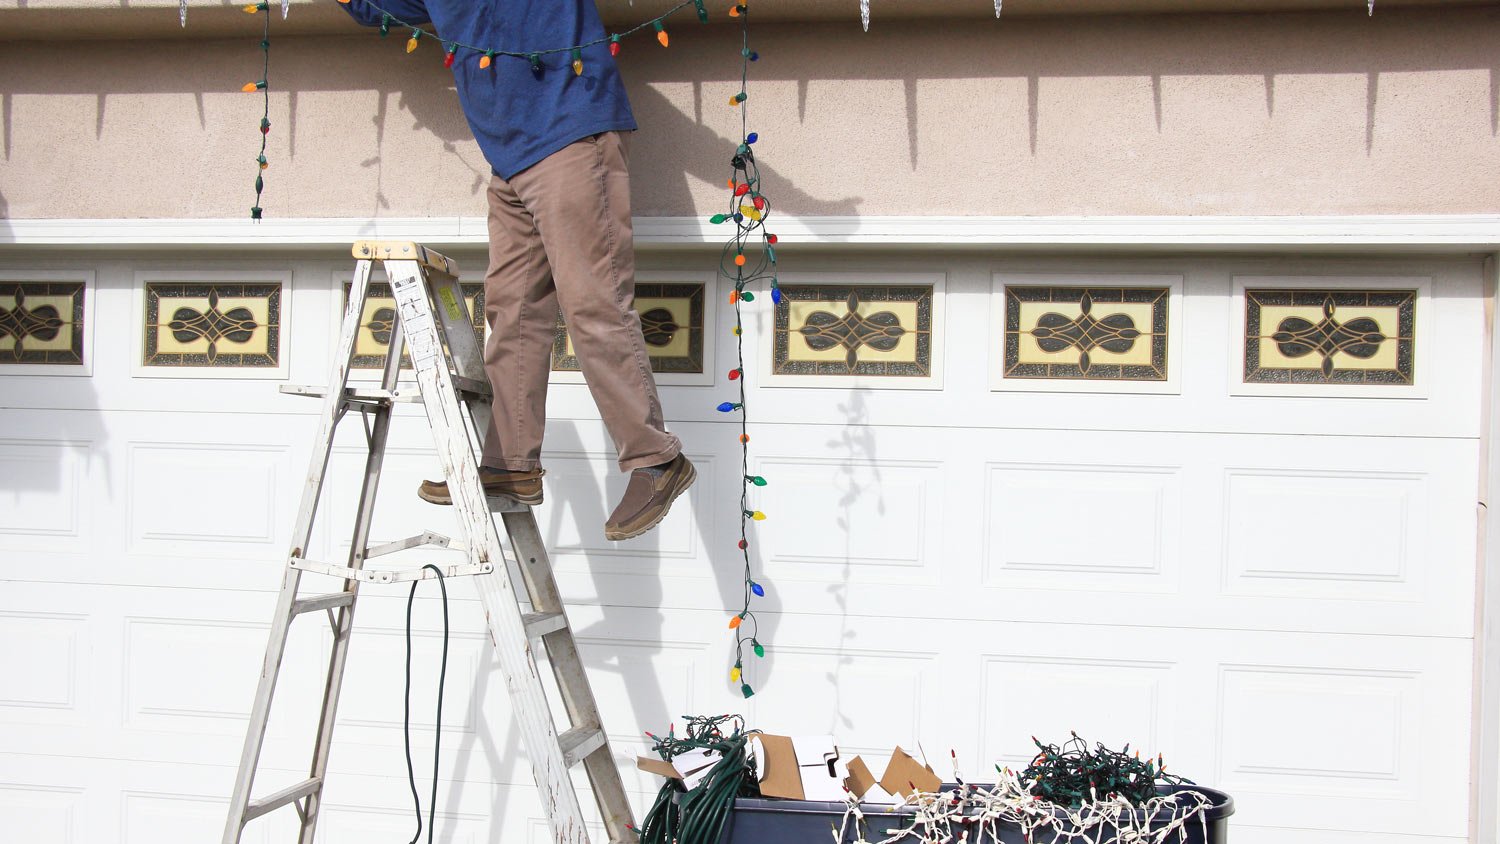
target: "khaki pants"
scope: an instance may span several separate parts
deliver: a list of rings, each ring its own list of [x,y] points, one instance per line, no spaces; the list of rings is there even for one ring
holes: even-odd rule
[[[485,279],[486,316],[492,332],[485,349],[486,370],[494,390],[493,415],[482,462],[491,467],[525,471],[539,467],[555,321],[560,306],[587,384],[615,446],[622,472],[671,461],[682,448],[677,438],[667,432],[634,301],[634,259],[626,149],[620,132],[607,132],[579,140],[506,181],[494,175],[487,193],[490,266]]]

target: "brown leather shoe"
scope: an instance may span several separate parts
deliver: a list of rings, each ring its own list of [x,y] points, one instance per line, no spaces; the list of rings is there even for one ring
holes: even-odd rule
[[[534,506],[543,502],[543,489],[541,479],[546,471],[542,469],[523,471],[504,471],[481,466],[479,472],[486,496],[506,496],[524,504]],[[446,482],[424,480],[419,487],[418,496],[424,500],[438,505],[452,505],[452,500]]]
[[[604,526],[606,539],[618,541],[639,536],[657,525],[666,515],[673,501],[693,483],[696,477],[695,469],[685,456],[680,454],[664,467],[639,468],[632,472],[624,495]]]

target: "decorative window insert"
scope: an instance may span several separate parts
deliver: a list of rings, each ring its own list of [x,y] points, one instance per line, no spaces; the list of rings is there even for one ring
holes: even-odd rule
[[[1234,278],[1231,320],[1230,390],[1231,394],[1426,399],[1426,356],[1422,352],[1433,337],[1428,330],[1432,278],[1370,276],[1239,276]]]
[[[287,357],[291,280],[290,272],[274,270],[206,271],[143,271],[136,274],[136,320],[142,344],[133,365],[134,375],[147,377],[286,378],[288,367]]]
[[[997,274],[993,282],[994,320],[999,329],[991,347],[991,389],[1009,391],[1049,391],[1169,393],[1178,392],[1175,363],[1182,288],[1182,276],[1079,274]]]
[[[815,273],[797,276],[782,274],[780,287],[785,301],[770,314],[772,323],[770,376],[765,386],[806,386],[941,389],[941,346],[944,276],[937,274],[896,274]]]
[[[0,371],[13,374],[66,375],[87,374],[92,361],[89,343],[91,314],[88,307],[92,286],[92,273],[64,274],[47,271],[31,273],[7,273],[0,277]]]

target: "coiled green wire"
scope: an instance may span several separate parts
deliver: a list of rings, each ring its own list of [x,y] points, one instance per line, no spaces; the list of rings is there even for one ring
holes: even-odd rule
[[[667,780],[641,824],[640,837],[642,844],[718,844],[736,797],[759,797],[758,781],[753,762],[746,756],[746,744],[755,731],[745,732],[742,718],[737,715],[684,716],[687,726],[687,737],[677,737],[673,731],[666,737],[649,736],[656,741],[654,749],[666,761],[691,751],[710,751],[721,756],[693,790],[685,790],[680,780]]]

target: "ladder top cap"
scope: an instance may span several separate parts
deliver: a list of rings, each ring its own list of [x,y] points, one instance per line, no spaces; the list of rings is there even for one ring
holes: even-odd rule
[[[352,247],[352,254],[356,259],[388,261],[397,260],[413,260],[457,278],[459,270],[455,261],[435,251],[414,242],[406,241],[362,240],[354,243]]]

